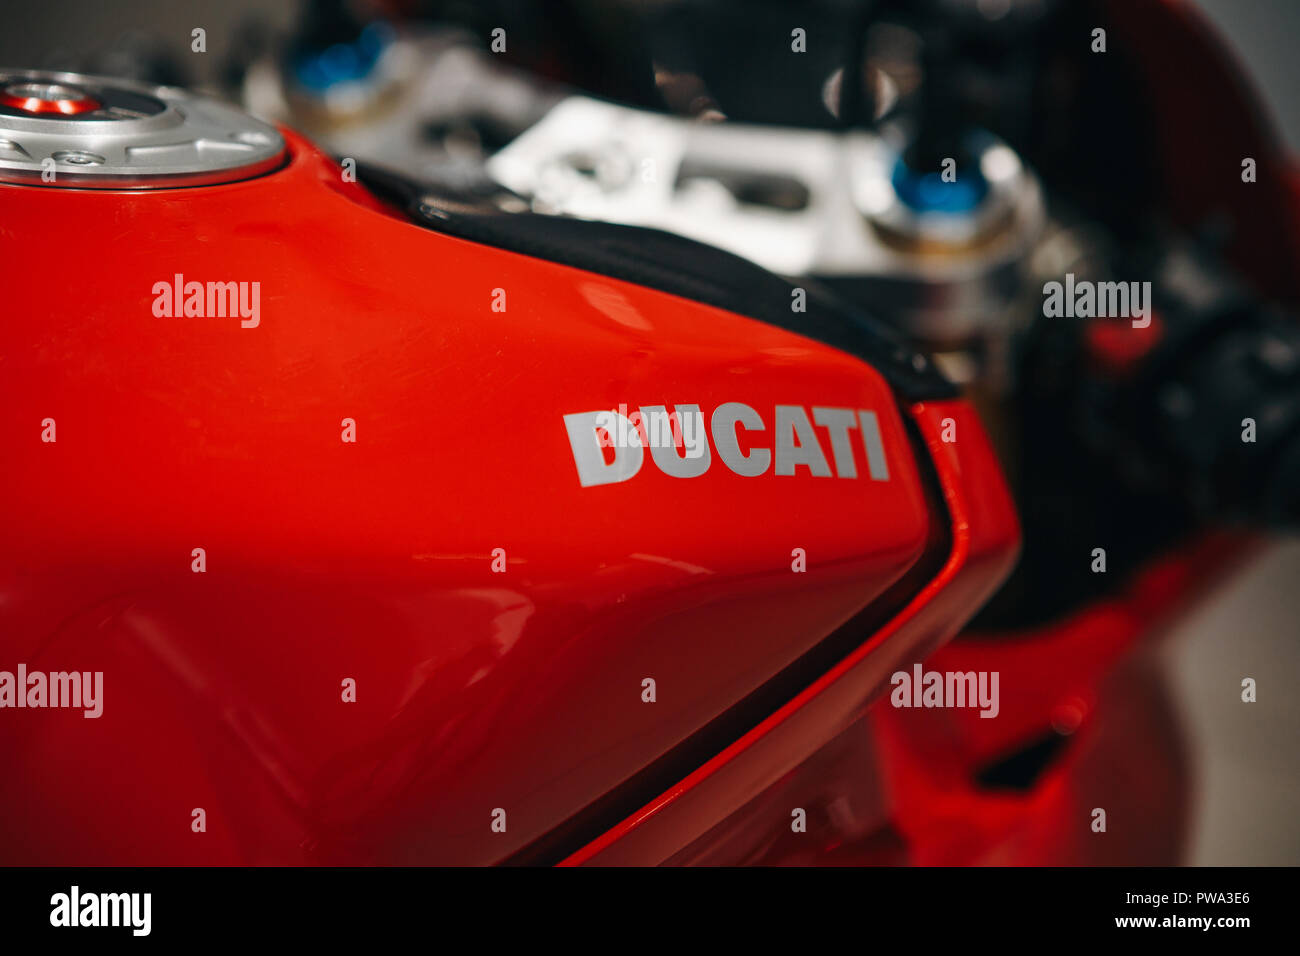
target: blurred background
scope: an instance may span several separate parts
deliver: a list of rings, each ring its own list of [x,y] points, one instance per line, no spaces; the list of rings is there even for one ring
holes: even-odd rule
[[[1223,586],[1206,595],[1198,608],[1177,625],[1161,653],[1188,736],[1196,783],[1189,861],[1194,864],[1295,865],[1300,859],[1300,717],[1300,574],[1300,541],[1278,541]],[[267,33],[289,31],[299,19],[301,3],[260,0],[214,0],[210,2],[47,0],[38,4],[10,4],[5,12],[6,28],[0,32],[0,66],[74,68],[91,63],[101,72],[123,73],[149,63],[154,74],[227,92],[248,64],[264,53]],[[1300,149],[1300,71],[1293,41],[1300,32],[1300,3],[1290,0],[1197,0],[1255,84],[1292,152]],[[1241,677],[1252,676],[1258,681],[1259,703],[1247,706],[1239,701]],[[190,31],[197,26],[207,31],[207,54],[190,53]]]
[[[1291,691],[1300,674],[1300,542],[1282,542],[1222,590],[1173,633],[1165,655],[1190,735],[1201,788],[1197,798],[1191,863],[1206,865],[1295,865],[1300,858],[1300,825],[1295,808],[1300,807],[1300,696]],[[1263,96],[1294,154],[1300,147],[1300,69],[1286,39],[1300,30],[1300,5],[1284,0],[1197,0],[1235,52]],[[1239,674],[1255,675],[1261,686],[1272,685],[1274,690],[1254,708],[1240,706],[1235,695]]]

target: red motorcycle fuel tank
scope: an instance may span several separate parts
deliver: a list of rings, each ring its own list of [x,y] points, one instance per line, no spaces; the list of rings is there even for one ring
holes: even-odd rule
[[[979,423],[963,401],[907,403],[867,361],[793,331],[659,289],[431,230],[378,198],[305,140],[186,94],[82,77],[7,74],[0,120],[0,261],[6,302],[0,380],[0,842],[5,864],[488,863],[614,851],[612,846],[701,782],[782,723],[783,751],[751,779],[730,785],[622,861],[657,862],[683,846],[791,761],[830,740],[887,684],[888,670],[950,637],[1006,573],[1018,547],[1015,516]]]

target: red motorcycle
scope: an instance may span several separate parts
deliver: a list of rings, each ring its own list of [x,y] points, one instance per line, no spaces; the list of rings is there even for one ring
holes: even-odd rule
[[[426,114],[378,112],[416,84],[398,51],[417,34],[372,29],[294,49],[271,97],[330,145],[332,156],[295,131],[174,87],[74,73],[0,71],[0,239],[7,339],[0,368],[0,862],[8,864],[1071,864],[1180,862],[1189,788],[1179,731],[1148,653],[1156,634],[1252,548],[1260,529],[1294,527],[1300,508],[1300,335],[1294,324],[1300,216],[1295,174],[1235,68],[1185,4],[1147,0],[1076,5],[942,3],[871,5],[830,54],[832,83],[790,98],[782,66],[762,85],[745,63],[704,64],[675,20],[644,34],[677,44],[656,104],[627,84],[604,100],[525,49],[492,82],[551,72],[499,144],[479,111],[472,173],[446,162],[473,117],[465,109],[407,155],[396,132]],[[1083,306],[1085,285],[1114,294],[1137,285],[1121,315]],[[764,13],[748,29],[780,28],[772,48],[798,55],[790,22]]]

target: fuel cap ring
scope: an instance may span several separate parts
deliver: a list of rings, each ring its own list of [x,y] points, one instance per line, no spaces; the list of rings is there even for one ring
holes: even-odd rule
[[[277,130],[234,107],[178,88],[69,72],[0,69],[0,182],[71,188],[146,189],[218,184],[256,177],[280,167],[286,158],[286,144]]]

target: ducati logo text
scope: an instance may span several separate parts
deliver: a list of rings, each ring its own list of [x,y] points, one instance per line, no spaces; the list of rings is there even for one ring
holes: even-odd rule
[[[677,404],[671,414],[664,405],[646,406],[631,412],[626,408],[566,414],[564,420],[580,483],[585,487],[627,481],[641,470],[649,447],[650,458],[660,471],[673,477],[691,478],[703,475],[712,467],[715,453],[723,467],[740,476],[793,476],[804,473],[817,477],[859,478],[859,448],[870,480],[887,481],[890,476],[877,414],[870,410],[819,406],[777,405],[768,419],[747,404],[725,401],[706,416],[698,404]]]

